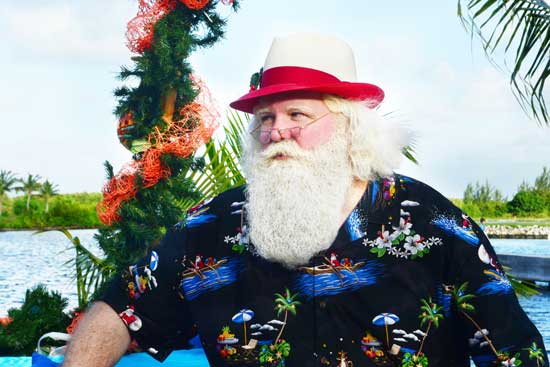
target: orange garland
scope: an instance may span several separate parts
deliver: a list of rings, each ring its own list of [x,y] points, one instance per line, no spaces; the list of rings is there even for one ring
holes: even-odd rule
[[[208,4],[209,0],[179,0],[183,3],[190,9],[195,10],[200,10],[202,9]]]
[[[179,111],[179,119],[168,123],[167,128],[162,132],[157,128],[149,137],[150,148],[145,151],[140,161],[133,161],[126,166],[103,187],[103,198],[97,207],[97,212],[100,219],[104,224],[109,225],[120,220],[118,210],[123,202],[132,198],[138,193],[135,181],[138,171],[143,179],[143,187],[147,188],[153,186],[161,179],[169,177],[171,173],[169,168],[162,164],[160,159],[163,154],[171,154],[181,158],[188,157],[210,139],[218,125],[220,114],[215,107],[215,103],[206,85],[198,77],[190,76],[195,86],[199,89],[199,93],[195,101],[188,104]]]
[[[175,8],[177,4],[177,0],[140,0],[138,14],[129,22],[128,22],[126,35],[128,42],[127,46],[132,52],[141,53],[150,48],[151,46],[154,34],[154,26],[160,19]]]

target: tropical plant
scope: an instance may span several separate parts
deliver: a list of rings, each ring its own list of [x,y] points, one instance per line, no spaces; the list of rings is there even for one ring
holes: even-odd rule
[[[12,191],[16,187],[14,186],[17,182],[17,179],[11,171],[6,170],[2,170],[0,173],[0,216],[2,215],[3,209],[3,200],[8,192]]]
[[[32,195],[38,191],[41,187],[39,180],[42,178],[38,175],[28,174],[27,179],[23,180],[24,179],[19,179],[20,186],[15,187],[16,191],[23,192],[27,198],[26,207],[27,213],[30,209],[30,200]]]
[[[227,116],[227,124],[223,128],[223,139],[211,139],[206,145],[204,153],[200,157],[205,164],[203,169],[191,171],[189,173],[192,179],[196,184],[196,189],[200,194],[200,198],[195,200],[188,198],[182,201],[181,206],[185,208],[190,208],[207,199],[215,196],[229,189],[243,185],[246,181],[241,171],[239,160],[242,154],[241,139],[246,130],[246,124],[250,117],[246,114],[242,114],[234,111],[230,111]]]
[[[432,301],[431,296],[427,299],[421,299],[421,313],[419,317],[421,321],[421,327],[427,323],[428,324],[427,328],[425,332],[418,351],[416,355],[420,357],[424,343],[429,333],[432,323],[437,329],[439,326],[439,321],[444,317],[442,313],[440,313],[443,307],[438,305]]]
[[[458,15],[466,29],[474,36],[479,37],[488,58],[496,65],[493,61],[492,56],[496,49],[502,46],[505,52],[511,52],[515,49],[510,81],[514,93],[523,109],[530,114],[541,124],[549,125],[550,119],[544,96],[544,88],[546,79],[550,74],[550,4],[543,0],[458,0]]]
[[[44,212],[48,214],[49,208],[49,202],[51,198],[59,193],[57,189],[57,185],[53,184],[47,180],[41,185],[40,190],[40,195],[44,198],[45,202],[45,208]]]
[[[296,315],[296,306],[302,304],[296,300],[297,294],[292,294],[286,287],[284,294],[275,293],[276,298],[275,301],[276,305],[275,309],[278,317],[283,312],[285,313],[283,323],[275,341],[276,346],[282,334],[287,322],[288,313],[289,311],[294,315]]]
[[[92,252],[82,245],[78,237],[73,237],[71,233],[65,229],[56,230],[63,233],[73,246],[76,252],[75,258],[66,262],[65,265],[74,266],[75,270],[74,281],[75,279],[77,287],[78,307],[80,310],[84,310],[90,301],[93,293],[102,287],[105,281],[109,279],[116,272],[116,268],[115,264],[108,262],[107,259],[102,259],[93,254]],[[42,233],[46,231],[37,231],[35,234]]]

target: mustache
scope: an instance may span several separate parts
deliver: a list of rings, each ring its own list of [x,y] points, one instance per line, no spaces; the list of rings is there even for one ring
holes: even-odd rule
[[[288,140],[270,144],[258,153],[262,160],[269,160],[281,155],[287,156],[291,158],[303,159],[309,157],[309,152],[302,148],[294,141],[290,140]]]

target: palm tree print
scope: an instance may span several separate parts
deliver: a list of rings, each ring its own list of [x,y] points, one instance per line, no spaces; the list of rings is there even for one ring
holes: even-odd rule
[[[545,365],[544,357],[543,352],[537,345],[536,342],[532,342],[531,346],[522,350],[528,351],[529,355],[528,356],[529,359],[535,359],[537,364],[537,367],[541,367]]]
[[[437,329],[439,326],[439,321],[444,318],[443,314],[441,313],[442,307],[433,302],[431,296],[427,299],[421,299],[421,314],[418,316],[421,320],[421,327],[428,323],[428,325],[420,345],[417,355],[420,356],[422,352],[423,345],[429,333],[432,323]]]
[[[471,316],[472,313],[475,313],[475,307],[469,302],[476,296],[472,294],[466,293],[468,282],[465,282],[458,287],[453,289],[452,298],[459,312],[473,324],[483,337],[490,347],[492,351],[498,359],[500,354],[497,351],[492,342],[480,326]]]
[[[301,303],[295,300],[298,294],[292,294],[286,287],[284,294],[282,295],[278,293],[275,294],[276,298],[275,301],[276,305],[275,309],[278,317],[284,312],[284,317],[283,324],[275,341],[276,346],[281,336],[286,325],[289,311],[294,315],[296,315],[296,306],[300,305]]]

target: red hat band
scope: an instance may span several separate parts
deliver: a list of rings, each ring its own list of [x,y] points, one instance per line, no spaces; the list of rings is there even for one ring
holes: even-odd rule
[[[282,66],[280,67],[274,67],[263,72],[260,83],[260,88],[263,88],[275,85],[287,84],[304,85],[315,85],[337,83],[341,81],[333,75],[317,70],[303,67],[291,66]]]

